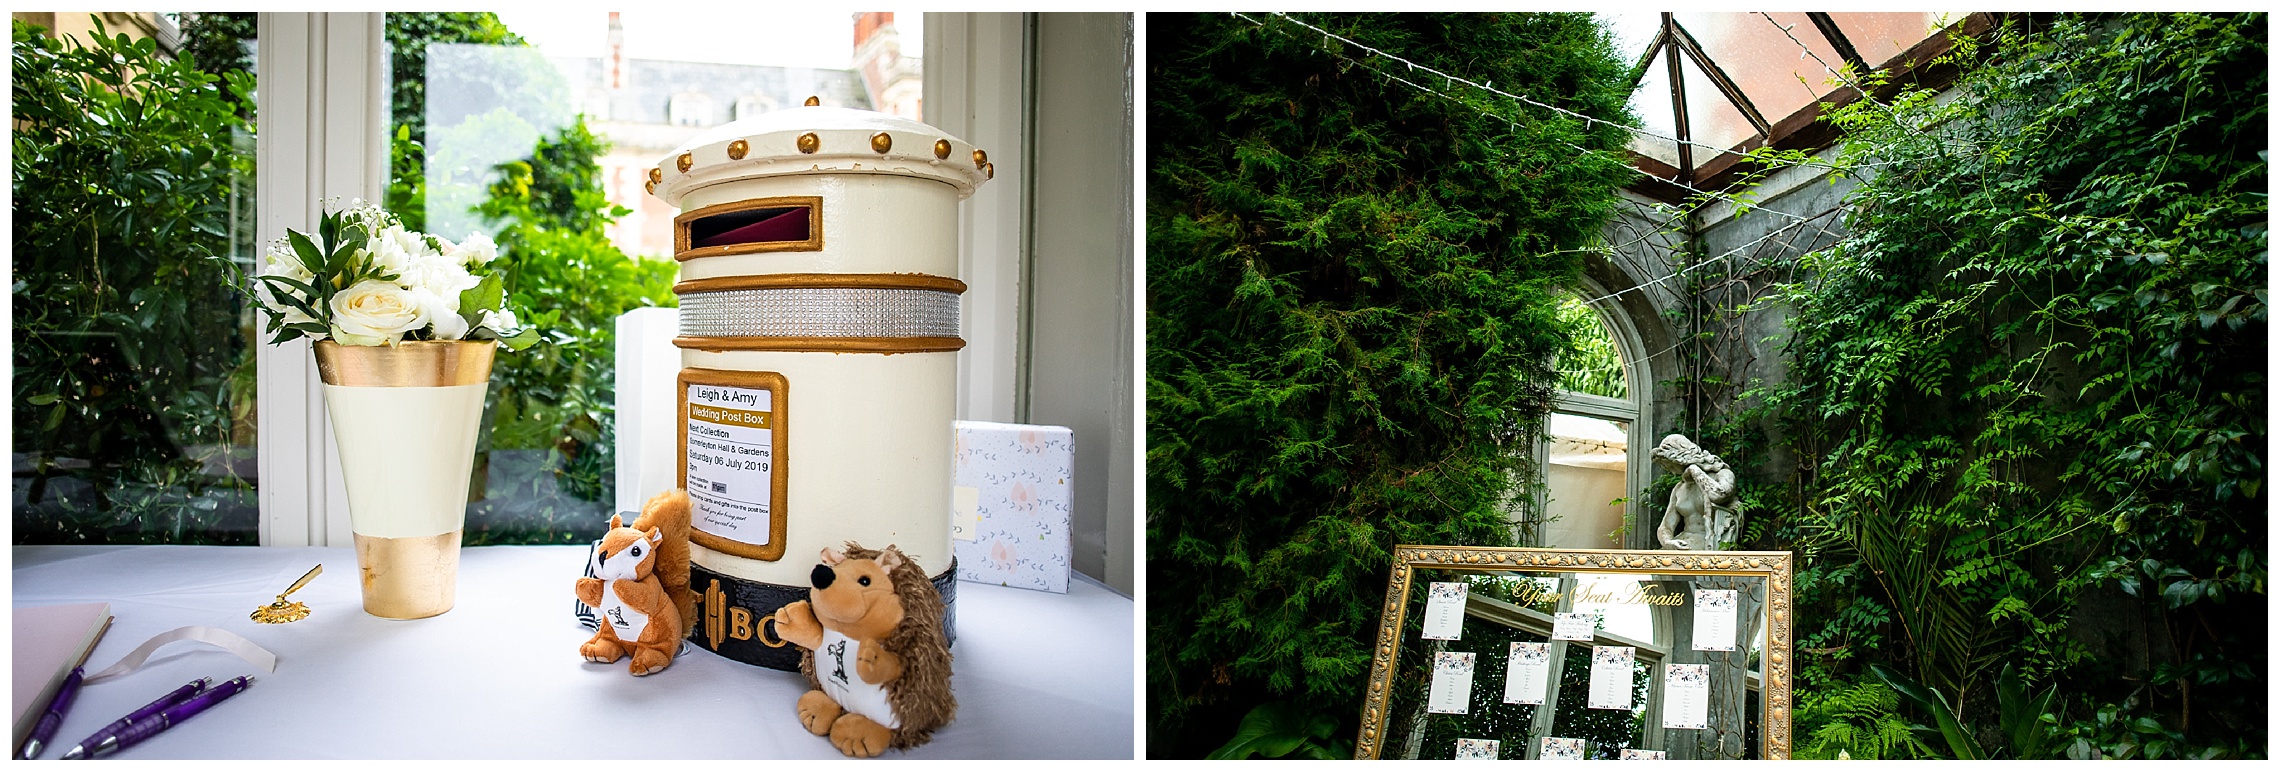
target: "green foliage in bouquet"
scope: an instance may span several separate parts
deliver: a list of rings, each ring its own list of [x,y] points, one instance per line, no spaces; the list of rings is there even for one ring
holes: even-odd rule
[[[1947,98],[1920,90],[1836,110],[1830,118],[1847,132],[1838,167],[1877,170],[1850,195],[1849,237],[1807,257],[1776,299],[1794,309],[1789,382],[1765,395],[1801,468],[1790,495],[1765,499],[1778,541],[1800,552],[1798,609],[1803,691],[1856,679],[1863,658],[1890,660],[1894,673],[1941,699],[1959,722],[1941,748],[2007,745],[2029,754],[2262,757],[2266,754],[2269,501],[2265,493],[2268,333],[2268,22],[2264,13],[2037,17],[2005,26],[1992,41],[1959,39],[1951,60],[1977,64]],[[2046,742],[2059,721],[2004,739],[2003,703],[1990,687],[1997,663],[2017,663],[2022,684],[2061,685],[2074,744]]]
[[[304,337],[333,340],[346,345],[378,345],[421,340],[495,340],[515,351],[539,341],[536,329],[520,325],[505,305],[502,274],[484,269],[497,253],[489,239],[477,234],[461,245],[403,228],[397,217],[376,207],[358,206],[322,214],[316,238],[288,228],[285,243],[272,248],[264,272],[254,278],[265,293],[266,329],[272,345]]]
[[[234,180],[249,171],[251,159],[232,143],[248,127],[234,107],[253,91],[250,77],[211,75],[159,52],[154,41],[109,34],[97,18],[96,33],[83,43],[47,38],[39,27],[12,23],[12,443],[18,458],[14,537],[18,543],[181,542],[252,543],[256,505],[230,448],[251,443],[250,401],[233,376],[250,372],[250,342],[239,331],[241,302],[230,289],[228,270],[208,256],[231,252]]]
[[[1201,756],[1226,743],[1253,705],[1296,700],[1339,722],[1338,736],[1352,736],[1394,544],[1509,544],[1506,505],[1533,474],[1522,454],[1550,406],[1556,358],[1569,348],[1554,298],[1580,271],[1580,248],[1596,239],[1630,173],[1623,157],[1627,67],[1589,16],[1577,14],[1365,15],[1300,17],[1344,36],[1602,120],[1593,125],[1479,93],[1426,94],[1355,63],[1363,53],[1276,18],[1178,14],[1152,17],[1149,54],[1147,526],[1150,756]]]

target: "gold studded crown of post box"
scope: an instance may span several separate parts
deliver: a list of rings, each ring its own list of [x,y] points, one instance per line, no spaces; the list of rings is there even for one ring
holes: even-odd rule
[[[701,599],[691,637],[697,645],[740,661],[783,669],[796,668],[799,653],[774,634],[773,614],[803,596],[820,551],[854,542],[874,550],[895,545],[944,589],[947,627],[954,638],[955,570],[950,531],[957,351],[964,347],[958,306],[967,286],[958,278],[959,204],[995,174],[986,152],[925,124],[880,113],[810,105],[756,116],[709,130],[662,159],[650,172],[650,192],[682,211],[674,220],[682,366],[677,386],[680,480],[692,500],[692,587]]]
[[[812,106],[770,112],[710,129],[674,150],[649,171],[648,190],[665,202],[679,207],[689,191],[724,182],[768,176],[822,173],[863,173],[903,175],[937,180],[953,186],[962,200],[995,174],[987,152],[924,123],[882,113],[844,108]]]

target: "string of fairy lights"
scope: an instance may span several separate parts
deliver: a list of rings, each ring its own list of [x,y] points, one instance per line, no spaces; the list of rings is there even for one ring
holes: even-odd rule
[[[1642,128],[1578,113],[1494,86],[1492,81],[1479,81],[1426,65],[1330,31],[1282,12],[1268,14],[1274,19],[1308,31],[1339,46],[1328,46],[1331,55],[1389,81],[1425,94],[1448,100],[1519,130],[1526,129],[1536,137],[1588,154],[1604,154],[1557,137],[1547,136],[1542,126],[1527,125],[1452,93],[1458,84],[1519,104],[1581,121],[1586,132],[1596,125],[1612,126],[1639,136],[1702,148],[1714,153],[1729,153],[1731,149],[1669,136]],[[1695,210],[1721,200],[1734,206],[1737,212],[1757,212],[1791,221],[1750,241],[1650,280],[1583,301],[1592,305],[1670,282],[1709,266],[1719,265],[1824,218],[1837,210],[1806,216],[1755,206],[1735,195],[1703,190],[1679,181],[1660,178],[1629,166],[1628,159],[1620,159],[1625,167],[1697,195],[1696,206],[1675,209],[1624,201],[1642,210],[1668,216],[1656,225],[1666,231]],[[1657,234],[1648,234],[1621,244],[1603,244],[1577,251],[1597,252],[1613,260],[1621,256],[1623,248],[1645,242]],[[1438,89],[1388,70],[1381,62],[1413,75],[1417,73],[1442,80],[1447,89]],[[1230,15],[1295,40],[1297,36],[1252,16],[1235,11]],[[1792,165],[1837,169],[1837,165],[1805,159],[1790,159]],[[1765,17],[1809,55],[1811,50],[1770,17]],[[1652,359],[1686,344],[1682,341],[1644,358]],[[1364,52],[1362,59],[1345,53],[1344,45]],[[1815,55],[1814,59],[1833,75],[1843,77]],[[1886,165],[1905,161],[1897,159],[1865,165]],[[1636,360],[1622,362],[1625,367],[1636,366]],[[1862,165],[1840,167],[1849,170]]]
[[[1372,56],[1392,61],[1412,72],[1421,71],[1440,78],[1450,85],[1459,83],[1526,105],[1543,109],[1585,122],[1586,132],[1594,125],[1605,125],[1656,139],[1702,147],[1714,153],[1726,153],[1729,149],[1662,135],[1646,129],[1589,116],[1496,88],[1490,85],[1424,65],[1336,34],[1284,13],[1276,12],[1273,17],[1321,35],[1326,40],[1331,40],[1366,51]],[[1452,94],[1392,74],[1369,62],[1346,55],[1342,49],[1332,53],[1339,58],[1419,91],[1452,101],[1517,128],[1524,127],[1520,122],[1484,109]],[[1739,205],[1738,200],[1707,191],[1673,180],[1663,180],[1681,188],[1712,199],[1730,201]],[[1543,137],[1539,131],[1538,136],[1588,154],[1600,154],[1605,151],[1594,151],[1557,138]],[[1232,15],[1266,29],[1273,30],[1266,22],[1235,11]],[[1786,213],[1776,213],[1782,216],[1795,217]]]

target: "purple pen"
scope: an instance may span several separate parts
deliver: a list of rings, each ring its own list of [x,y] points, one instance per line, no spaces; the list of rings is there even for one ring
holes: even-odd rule
[[[134,722],[113,736],[102,740],[88,752],[87,758],[101,758],[137,744],[233,696],[247,688],[255,680],[250,676],[242,676],[218,684],[148,718]]]
[[[33,730],[28,740],[21,750],[20,759],[35,759],[59,728],[64,715],[74,700],[83,682],[83,669],[75,667],[62,684]]]
[[[191,697],[207,687],[212,679],[200,678],[166,694],[147,705],[130,713],[93,733],[62,756],[62,760],[72,760],[87,755],[88,750],[98,745],[104,740],[113,736],[134,722],[149,718]]]

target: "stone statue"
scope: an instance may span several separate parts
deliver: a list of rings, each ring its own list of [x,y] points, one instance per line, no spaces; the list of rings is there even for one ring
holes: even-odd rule
[[[1672,434],[1665,437],[1652,452],[1656,460],[1686,477],[1672,490],[1665,514],[1656,532],[1662,548],[1674,550],[1715,550],[1738,541],[1740,523],[1734,473],[1720,458],[1703,450],[1682,435]]]

